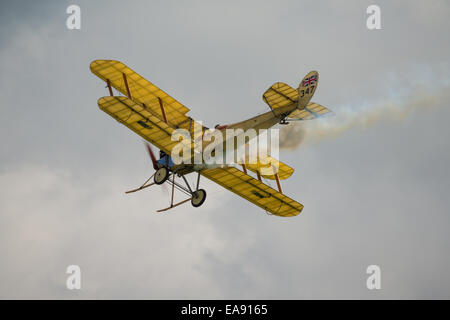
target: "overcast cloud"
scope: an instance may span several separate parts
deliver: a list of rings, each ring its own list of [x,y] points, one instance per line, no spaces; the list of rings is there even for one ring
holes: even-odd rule
[[[361,298],[365,299],[450,298],[450,235],[450,208],[449,138],[450,6],[449,1],[329,1],[54,1],[0,3],[0,142],[0,298],[155,298],[275,298]],[[305,205],[302,215],[286,219],[266,215],[261,209],[208,181],[201,181],[209,196],[203,207],[181,206],[163,215],[154,212],[168,205],[169,197],[160,187],[127,196],[123,192],[142,183],[153,171],[140,137],[99,110],[96,99],[108,93],[103,82],[90,73],[89,64],[94,59],[119,59],[190,108],[190,115],[210,126],[238,121],[268,110],[260,96],[274,82],[283,81],[294,87],[309,70],[319,70],[320,82],[313,100],[335,111],[334,126],[342,126],[351,114],[352,124],[341,131],[318,136],[323,124],[313,124],[299,148],[281,152],[280,159],[296,169],[293,176],[282,183],[285,193]],[[375,3],[381,7],[382,30],[369,31],[366,27],[366,6]],[[70,291],[65,287],[67,265],[78,264],[82,271],[82,289]],[[82,30],[68,30],[65,25],[67,5],[75,3],[81,7]],[[382,290],[366,289],[366,268],[373,263],[382,267]],[[358,121],[375,114],[375,121]]]

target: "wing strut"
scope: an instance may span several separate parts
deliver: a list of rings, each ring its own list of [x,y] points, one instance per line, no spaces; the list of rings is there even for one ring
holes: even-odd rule
[[[160,106],[162,115],[165,123],[167,123],[167,120],[164,108],[163,103],[161,99],[161,98],[158,97],[158,99]]]
[[[107,85],[109,92],[110,96],[113,96],[113,93],[110,81],[109,79],[106,79]]]
[[[260,182],[261,180],[261,175],[258,169],[257,171],[256,174],[257,172],[257,177]]]
[[[128,84],[127,78],[125,73],[121,73],[123,74],[123,77],[127,93],[128,98],[131,99],[132,99],[130,91]]]
[[[278,173],[275,173],[274,175],[276,180],[279,191],[282,195],[283,192],[282,191],[280,180],[278,176]]]
[[[277,183],[277,187],[278,187],[280,193],[283,194],[281,184],[279,177],[277,168],[273,165],[272,166],[274,172],[274,176]]]

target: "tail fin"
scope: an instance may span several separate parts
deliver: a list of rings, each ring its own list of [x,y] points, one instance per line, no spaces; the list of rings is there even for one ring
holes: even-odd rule
[[[317,87],[319,78],[319,75],[317,71],[311,71],[304,77],[300,83],[298,89],[297,87],[298,95],[298,100],[297,105],[298,109],[302,109],[306,107],[311,99]]]
[[[263,95],[263,100],[269,105],[271,109],[276,109],[296,104],[298,109],[302,109],[308,104],[312,97],[316,89],[319,80],[319,76],[317,71],[311,71],[301,81],[297,90],[284,83],[280,82],[274,83]]]

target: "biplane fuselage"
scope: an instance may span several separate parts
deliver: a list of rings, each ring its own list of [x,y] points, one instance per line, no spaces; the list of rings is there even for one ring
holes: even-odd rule
[[[248,142],[245,138],[241,138],[241,136],[245,136],[250,130],[254,130],[255,137],[259,135],[263,130],[272,128],[274,126],[280,123],[288,124],[284,120],[295,110],[302,110],[305,108],[306,104],[301,105],[293,104],[292,105],[286,106],[263,113],[243,121],[227,125],[217,125],[216,130],[221,130],[223,143],[220,147],[223,152],[223,158],[227,160],[227,151],[228,150],[227,144],[231,145],[233,153],[244,144]],[[223,164],[209,165],[204,163],[195,165],[191,164],[180,165],[186,172],[194,171],[200,168],[206,168],[223,167],[228,164]],[[199,137],[202,141],[201,145],[203,150],[209,145],[213,143],[212,139],[206,141]],[[236,133],[230,138],[226,135],[226,130],[234,130]],[[231,161],[228,165],[234,165]]]
[[[283,107],[277,108],[243,121],[232,124],[226,126],[226,129],[241,129],[245,131],[249,129],[255,129],[259,134],[259,130],[268,129],[280,123],[286,118],[295,110],[303,110],[309,102],[313,94],[306,100],[298,101],[301,103],[297,103]]]
[[[264,101],[269,104],[271,110],[262,114],[258,115],[246,120],[225,126],[228,129],[241,129],[245,130],[252,129],[258,130],[263,129],[268,129],[281,122],[282,123],[293,111],[305,109],[314,94],[318,79],[318,74],[315,70],[306,75],[304,79],[313,76],[317,77],[315,81],[308,89],[308,92],[300,87],[297,89],[298,95],[298,99],[295,100],[281,92],[277,92],[280,96],[288,101],[287,105],[275,105],[275,107],[271,107],[270,101],[264,96]],[[272,89],[271,87],[266,93]]]
[[[287,99],[288,103],[287,105],[276,105],[272,108],[271,104],[265,96],[272,88],[273,91],[273,86],[264,94],[264,100],[269,106],[271,110],[243,121],[227,125],[220,125],[216,126],[217,129],[223,132],[223,138],[224,144],[222,149],[226,150],[225,145],[227,141],[224,131],[228,129],[237,130],[242,130],[244,135],[249,130],[253,129],[258,136],[262,131],[259,130],[269,129],[278,124],[288,124],[285,119],[287,119],[294,111],[299,112],[305,110],[315,92],[318,80],[318,74],[316,71],[312,71],[305,76],[297,90],[298,94],[298,99],[293,99],[279,91],[277,93],[281,95],[281,97]],[[235,150],[240,147],[238,136],[234,136],[233,146]],[[303,87],[302,84],[305,83],[305,79],[309,79],[314,77],[315,81],[307,87]],[[210,141],[203,141],[202,147],[204,148],[212,142]]]

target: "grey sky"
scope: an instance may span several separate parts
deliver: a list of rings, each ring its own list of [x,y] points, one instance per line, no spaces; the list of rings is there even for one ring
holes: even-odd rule
[[[450,298],[449,215],[449,99],[450,44],[448,40],[450,8],[448,1],[316,1],[134,1],[129,3],[104,1],[16,1],[12,4],[1,3],[0,18],[0,113],[0,298],[255,298]],[[301,145],[296,151],[281,153],[281,160],[297,169],[293,176],[282,184],[286,194],[306,205],[301,216],[285,219],[267,216],[262,210],[208,181],[202,181],[209,198],[198,210],[188,205],[159,216],[154,211],[167,205],[168,196],[159,188],[127,196],[122,192],[141,183],[153,172],[140,138],[98,109],[96,100],[107,93],[103,83],[88,71],[91,60],[105,58],[121,60],[191,109],[190,115],[210,126],[237,121],[268,110],[260,96],[273,82],[284,81],[294,87],[309,70],[319,70],[321,80],[313,100],[337,112],[350,108],[356,112],[395,101],[405,107],[420,88],[431,94],[440,93],[432,108],[411,108],[405,118],[383,117],[371,126],[355,126],[336,137]],[[78,263],[82,270],[82,290],[76,292],[65,289],[66,266]],[[82,30],[72,32],[65,27],[67,5],[77,3],[82,10]],[[365,24],[367,6],[374,3],[381,5],[382,30],[368,31]],[[382,267],[382,290],[366,290],[366,269],[372,263]]]

